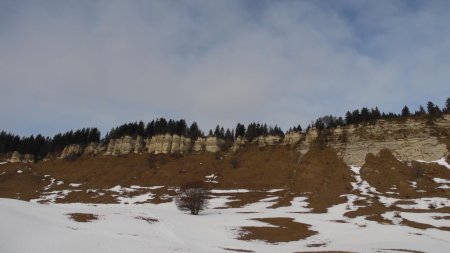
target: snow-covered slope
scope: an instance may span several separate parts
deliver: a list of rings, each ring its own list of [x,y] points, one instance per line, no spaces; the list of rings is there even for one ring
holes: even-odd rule
[[[239,208],[213,209],[223,205],[228,199],[222,196],[212,200],[211,208],[197,216],[188,215],[177,210],[173,203],[132,205],[114,204],[97,205],[79,204],[41,204],[8,199],[0,199],[0,253],[36,252],[41,253],[63,252],[67,253],[76,252],[198,252],[231,252],[230,249],[260,252],[290,252],[336,250],[359,252],[396,252],[388,249],[407,250],[415,250],[427,252],[448,252],[450,248],[450,232],[434,229],[421,230],[399,225],[383,225],[360,217],[353,219],[343,216],[349,203],[335,206],[329,209],[327,214],[307,213],[305,198],[296,198],[290,207],[268,208],[272,203],[265,200]],[[251,218],[292,217],[295,221],[311,225],[311,229],[320,233],[303,240],[285,243],[271,244],[260,241],[244,241],[236,239],[240,226],[268,226]],[[97,215],[99,219],[84,223],[71,220],[68,213],[88,213]],[[417,219],[423,222],[437,222],[429,215],[409,213],[408,219]],[[450,226],[449,220],[439,220],[439,226]],[[159,221],[151,223],[141,218],[151,218]]]

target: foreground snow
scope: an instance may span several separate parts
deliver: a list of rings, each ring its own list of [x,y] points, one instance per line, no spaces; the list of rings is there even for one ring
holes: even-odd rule
[[[183,252],[231,252],[224,249],[252,250],[256,252],[287,252],[337,250],[363,252],[394,252],[386,249],[404,249],[431,252],[450,252],[450,233],[436,229],[420,230],[398,225],[382,225],[362,218],[350,219],[343,216],[347,204],[338,205],[329,209],[327,214],[297,213],[307,212],[305,198],[295,198],[291,207],[283,207],[275,209],[266,208],[272,204],[266,200],[240,208],[220,209],[211,209],[222,205],[227,201],[226,197],[212,199],[211,208],[198,216],[187,215],[178,211],[173,203],[155,205],[151,204],[134,205],[112,204],[99,205],[77,204],[53,204],[47,205],[8,199],[0,199],[0,252],[43,252],[47,253],[56,252]],[[266,217],[292,217],[298,222],[312,225],[311,229],[319,232],[319,234],[300,241],[278,244],[269,244],[258,241],[243,241],[235,239],[240,226],[268,226],[267,224],[249,219]],[[85,224],[71,220],[67,214],[80,212],[98,215],[99,219]],[[428,221],[430,217],[423,214],[408,214],[412,220]],[[137,217],[155,218],[158,222],[150,223]],[[449,225],[447,220],[442,225]]]

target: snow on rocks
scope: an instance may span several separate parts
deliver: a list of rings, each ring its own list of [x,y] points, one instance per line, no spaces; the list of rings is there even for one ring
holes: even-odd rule
[[[445,157],[443,157],[440,159],[435,161],[431,161],[417,160],[418,162],[425,163],[436,163],[449,169],[450,169],[450,164],[446,161]]]
[[[372,194],[382,194],[373,187],[371,187],[367,181],[361,179],[360,172],[361,167],[354,166],[350,166],[351,169],[355,174],[354,178],[356,179],[356,182],[351,182],[351,184],[354,190],[356,190],[360,191],[362,195],[371,196],[375,196]]]
[[[220,183],[217,180],[218,176],[214,174],[212,174],[204,177],[206,178],[205,182],[210,183]]]

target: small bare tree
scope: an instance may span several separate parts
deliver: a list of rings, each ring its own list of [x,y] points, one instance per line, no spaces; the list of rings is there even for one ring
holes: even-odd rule
[[[209,191],[207,186],[205,182],[201,181],[195,181],[184,184],[180,189],[178,194],[175,199],[175,203],[179,210],[186,211],[190,211],[192,215],[198,215],[199,212],[207,208],[208,204],[208,199]]]

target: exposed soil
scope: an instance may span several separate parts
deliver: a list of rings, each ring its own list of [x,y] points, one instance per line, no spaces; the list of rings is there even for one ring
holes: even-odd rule
[[[166,198],[160,198],[161,195],[173,196],[175,192],[167,189],[171,187],[177,187],[189,181],[198,180],[205,180],[205,176],[215,174],[219,183],[210,185],[217,189],[232,189],[241,188],[259,190],[278,188],[283,188],[291,171],[298,166],[297,161],[298,153],[283,146],[271,147],[261,150],[254,146],[249,146],[239,151],[235,154],[230,153],[218,154],[209,153],[178,155],[143,155],[131,154],[124,156],[82,156],[74,161],[61,160],[57,159],[28,165],[22,163],[6,164],[0,165],[0,197],[13,198],[19,198],[25,200],[36,199],[43,192],[45,187],[50,186],[46,191],[59,191],[68,189],[68,184],[74,183],[82,184],[64,198],[58,200],[58,202],[107,203],[117,203],[116,199],[103,190],[109,189],[117,185],[128,188],[132,185],[147,186],[164,185],[165,189],[161,191],[152,191],[156,196],[153,202],[160,203],[170,201]],[[255,197],[253,200],[247,199],[236,200],[236,206],[243,205],[259,199]],[[240,162],[238,168],[233,168],[232,159],[236,159]],[[52,178],[56,181],[62,181],[64,184],[50,184]],[[23,170],[22,174],[15,173],[18,169]],[[135,192],[130,194],[143,194],[143,192]],[[89,191],[96,188],[97,192]]]
[[[309,193],[309,197],[308,201],[314,212],[326,212],[327,208],[337,204],[346,202],[341,196],[341,195],[350,193],[352,189],[350,182],[354,180],[351,175],[351,171],[347,165],[338,157],[336,151],[330,147],[320,148],[318,144],[312,145],[310,151],[301,158],[299,168],[294,176],[293,185],[291,189],[295,194],[290,196],[298,196],[307,192]]]
[[[301,251],[297,252],[294,253],[351,253],[353,252],[343,251]]]
[[[8,163],[0,165],[0,197],[16,199],[27,200],[39,197],[39,191],[46,186],[49,182],[49,178],[45,178],[43,174],[37,172],[33,169],[31,165],[23,163]]]
[[[450,197],[450,191],[447,189],[438,189],[439,185],[432,178],[439,178],[450,179],[450,170],[437,164],[431,163],[423,163],[413,162],[410,167],[407,163],[397,160],[390,150],[384,149],[378,155],[368,154],[364,165],[361,170],[361,178],[365,180],[378,191],[384,193],[393,191],[397,192],[396,198],[402,198],[439,197]],[[416,182],[417,186],[413,187],[411,182]]]
[[[383,250],[387,250],[395,252],[401,252],[416,253],[426,253],[422,251],[411,250],[403,249],[381,249]]]
[[[70,218],[71,219],[77,222],[90,222],[98,219],[98,216],[94,214],[86,213],[71,213],[67,214]]]
[[[135,217],[135,218],[139,220],[143,220],[149,223],[149,224],[153,224],[154,223],[159,222],[159,220],[155,218],[150,217],[139,216]]]
[[[225,248],[221,248],[228,251],[237,252],[245,252],[249,253],[254,252],[256,251],[248,250],[241,249]]]
[[[318,233],[315,231],[309,230],[310,226],[302,223],[294,222],[294,218],[262,218],[258,219],[253,219],[255,220],[267,223],[278,227],[251,227],[253,226],[242,227],[241,230],[242,234],[237,239],[244,240],[261,240],[270,243],[278,243],[282,242],[297,241],[303,239]]]

